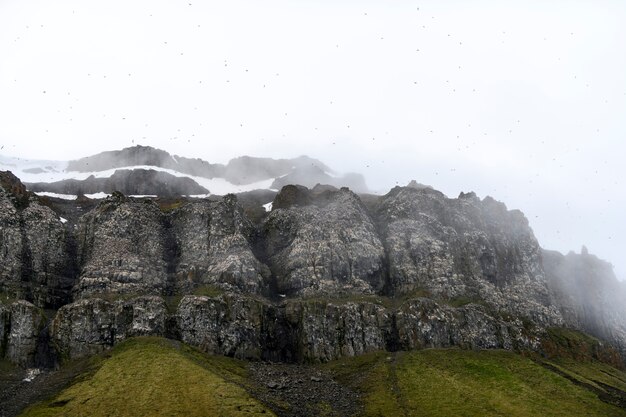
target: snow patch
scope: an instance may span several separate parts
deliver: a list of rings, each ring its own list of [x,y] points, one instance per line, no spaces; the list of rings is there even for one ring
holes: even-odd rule
[[[62,161],[27,160],[0,156],[0,166],[11,167],[11,171],[23,182],[30,183],[36,183],[40,182],[49,183],[70,179],[79,180],[84,180],[91,176],[98,178],[109,178],[118,170],[131,170],[140,169],[157,171],[167,173],[177,177],[187,177],[209,190],[210,194],[224,195],[232,193],[239,193],[262,189],[268,189],[276,179],[272,178],[248,184],[238,185],[230,182],[223,178],[214,178],[210,179],[186,174],[170,169],[146,165],[140,165],[114,168],[109,170],[88,172],[66,171],[68,162]],[[27,172],[23,171],[34,168],[41,168],[44,172]],[[97,193],[98,196],[88,198],[103,198],[104,193]]]
[[[266,212],[270,212],[272,209],[273,202],[269,202],[269,203],[263,205],[263,208],[264,206]]]
[[[77,195],[61,194],[49,192],[35,192],[36,195],[44,197],[49,197],[67,200],[75,200],[77,199]]]
[[[112,194],[108,194],[103,192],[99,192],[97,193],[89,194],[85,194],[86,197],[90,199],[103,199],[110,196]]]

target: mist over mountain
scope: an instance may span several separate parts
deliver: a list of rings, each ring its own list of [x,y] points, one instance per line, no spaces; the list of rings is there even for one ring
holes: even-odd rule
[[[204,160],[178,156],[159,149],[140,145],[119,150],[103,152],[68,162],[52,161],[33,161],[2,157],[0,164],[13,172],[25,182],[33,191],[71,195],[82,193],[110,193],[116,190],[128,194],[153,195],[178,195],[211,194],[222,195],[233,192],[243,192],[258,189],[278,189],[287,184],[297,184],[310,187],[320,184],[342,187],[346,186],[358,192],[367,192],[368,188],[362,175],[354,172],[339,176],[329,167],[320,161],[306,156],[289,159],[258,158],[249,156],[234,158],[226,164],[214,164]]]

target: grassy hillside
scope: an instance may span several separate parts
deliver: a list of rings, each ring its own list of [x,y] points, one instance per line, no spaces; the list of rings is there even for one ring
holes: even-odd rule
[[[203,355],[178,343],[162,339],[150,338],[140,338],[127,341],[119,345],[96,366],[96,370],[52,399],[28,409],[22,414],[29,417],[50,416],[94,417],[107,416],[239,416],[274,415],[269,410],[254,399],[237,383],[245,382],[246,371],[244,363],[226,358]]]
[[[26,410],[22,416],[234,416],[275,415],[250,393],[260,394],[266,404],[273,404],[277,414],[287,416],[306,415],[306,410],[318,410],[308,404],[327,383],[310,381],[315,374],[327,381],[330,377],[360,394],[362,407],[356,407],[362,416],[568,416],[626,416],[626,373],[603,363],[591,360],[582,361],[570,358],[535,360],[507,351],[468,351],[456,349],[435,349],[395,353],[381,352],[319,365],[290,367],[285,365],[267,365],[268,376],[254,379],[249,363],[218,356],[205,355],[178,342],[155,338],[135,338],[118,345],[110,352],[92,360],[91,371],[84,374],[72,385],[52,398]],[[345,416],[330,400],[317,415]],[[277,381],[285,377],[284,389],[268,389],[268,380]],[[295,373],[290,377],[291,367]]]
[[[365,416],[572,416],[626,416],[626,409],[602,401],[597,395],[602,393],[583,384],[576,383],[559,373],[520,355],[505,351],[466,351],[455,349],[439,349],[391,354],[373,354],[354,359],[343,360],[325,365],[342,381],[355,387],[364,393]],[[626,374],[602,363],[565,361],[558,364],[563,370],[590,384],[598,377],[608,386],[623,390],[626,383]]]

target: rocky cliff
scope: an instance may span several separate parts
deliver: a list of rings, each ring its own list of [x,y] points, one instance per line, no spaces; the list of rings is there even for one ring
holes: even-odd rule
[[[558,259],[548,263],[523,214],[489,198],[481,200],[471,193],[451,199],[428,187],[396,187],[386,195],[362,198],[346,188],[285,186],[274,199],[270,213],[243,207],[234,194],[218,199],[166,201],[128,198],[118,192],[84,213],[29,194],[14,176],[3,172],[0,193],[0,289],[0,353],[25,367],[36,363],[44,347],[63,359],[97,353],[130,336],[157,335],[178,339],[211,352],[243,358],[282,361],[323,361],[375,351],[449,346],[541,350],[541,339],[549,327],[566,325],[586,331],[590,318],[581,311],[581,298],[574,297],[567,274],[556,274]],[[619,341],[619,332],[609,323],[606,331],[595,333],[609,342]],[[596,325],[619,310],[593,315]],[[63,210],[74,216],[65,223],[54,210]],[[49,320],[40,309],[52,309]]]

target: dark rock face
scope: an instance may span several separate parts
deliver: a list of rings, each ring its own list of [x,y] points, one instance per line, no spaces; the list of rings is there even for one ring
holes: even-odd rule
[[[96,178],[92,176],[84,180],[69,179],[50,183],[33,183],[27,184],[30,190],[34,192],[49,192],[74,195],[97,193],[101,192],[110,193],[117,191],[127,195],[154,195],[166,197],[185,195],[207,194],[209,191],[190,178],[184,177],[177,177],[166,172],[147,169],[136,169],[132,170],[116,170],[112,176],[107,178]]]
[[[253,232],[253,227],[245,215],[235,196],[230,195],[217,202],[205,200],[187,204],[171,214],[172,232],[175,236],[178,253],[176,272],[176,285],[178,293],[185,293],[200,285],[212,284],[228,290],[242,291],[248,293],[261,293],[265,286],[265,281],[269,274],[269,269],[254,256],[249,240]]]
[[[293,336],[295,340],[294,359],[301,361],[327,361],[344,357],[350,357],[374,351],[384,350],[390,343],[393,312],[377,304],[366,302],[355,302],[339,303],[316,301],[307,302],[290,302],[286,304],[284,315],[289,328],[296,329]]]
[[[359,198],[347,189],[343,189],[337,192],[328,192],[309,197],[313,204],[289,207],[284,203],[279,204],[278,209],[273,209],[263,226],[266,243],[265,251],[271,268],[276,280],[275,286],[278,293],[304,296],[318,294],[333,294],[350,292],[371,293],[380,291],[384,285],[384,249],[373,224]],[[282,192],[276,198],[277,202],[290,200],[281,196]],[[298,203],[308,201],[303,197],[297,196]]]
[[[139,201],[125,198],[122,194],[114,194],[81,218],[78,233],[78,250],[81,267],[80,277],[75,292],[77,298],[83,298],[95,294],[162,294],[168,285],[167,267],[165,259],[165,250],[166,232],[162,220],[162,214],[158,206],[150,201]]]
[[[71,242],[71,237],[58,216],[50,208],[40,205],[35,198],[31,200],[27,192],[17,185],[6,190],[0,186],[0,292],[14,298],[21,298],[32,302],[39,306],[57,308],[69,301],[69,294],[75,279],[73,261],[66,256]],[[18,190],[19,194],[14,194],[9,190]]]
[[[613,343],[622,353],[626,354],[626,296],[626,289],[623,284],[618,281],[614,274],[612,265],[589,254],[584,247],[582,253],[578,254],[571,252],[565,256],[557,252],[543,250],[543,263],[550,288],[555,295],[557,304],[560,308],[566,325],[573,328],[581,329],[590,334]]]
[[[182,341],[201,348],[205,351],[227,355],[243,359],[260,359],[262,350],[261,338],[262,324],[265,309],[267,304],[250,298],[233,295],[225,295],[225,296],[213,298],[201,296],[185,296],[178,305],[177,314],[178,326]]]
[[[473,194],[463,194],[457,199],[448,199],[442,193],[428,188],[397,187],[381,199],[378,216],[384,236],[389,265],[389,287],[394,294],[424,293],[438,300],[451,301],[461,298],[486,302],[495,309],[506,309],[514,314],[529,317],[543,325],[559,325],[561,321],[559,311],[553,306],[541,264],[540,248],[523,214],[518,211],[508,211],[504,205],[490,198],[481,201]]]
[[[62,357],[71,358],[83,357],[102,352],[116,343],[129,337],[150,335],[159,336],[166,336],[166,321],[167,307],[163,298],[152,296],[143,296],[131,299],[110,302],[100,299],[89,299],[81,300],[63,307],[59,310],[51,325],[51,333],[52,339]]]

